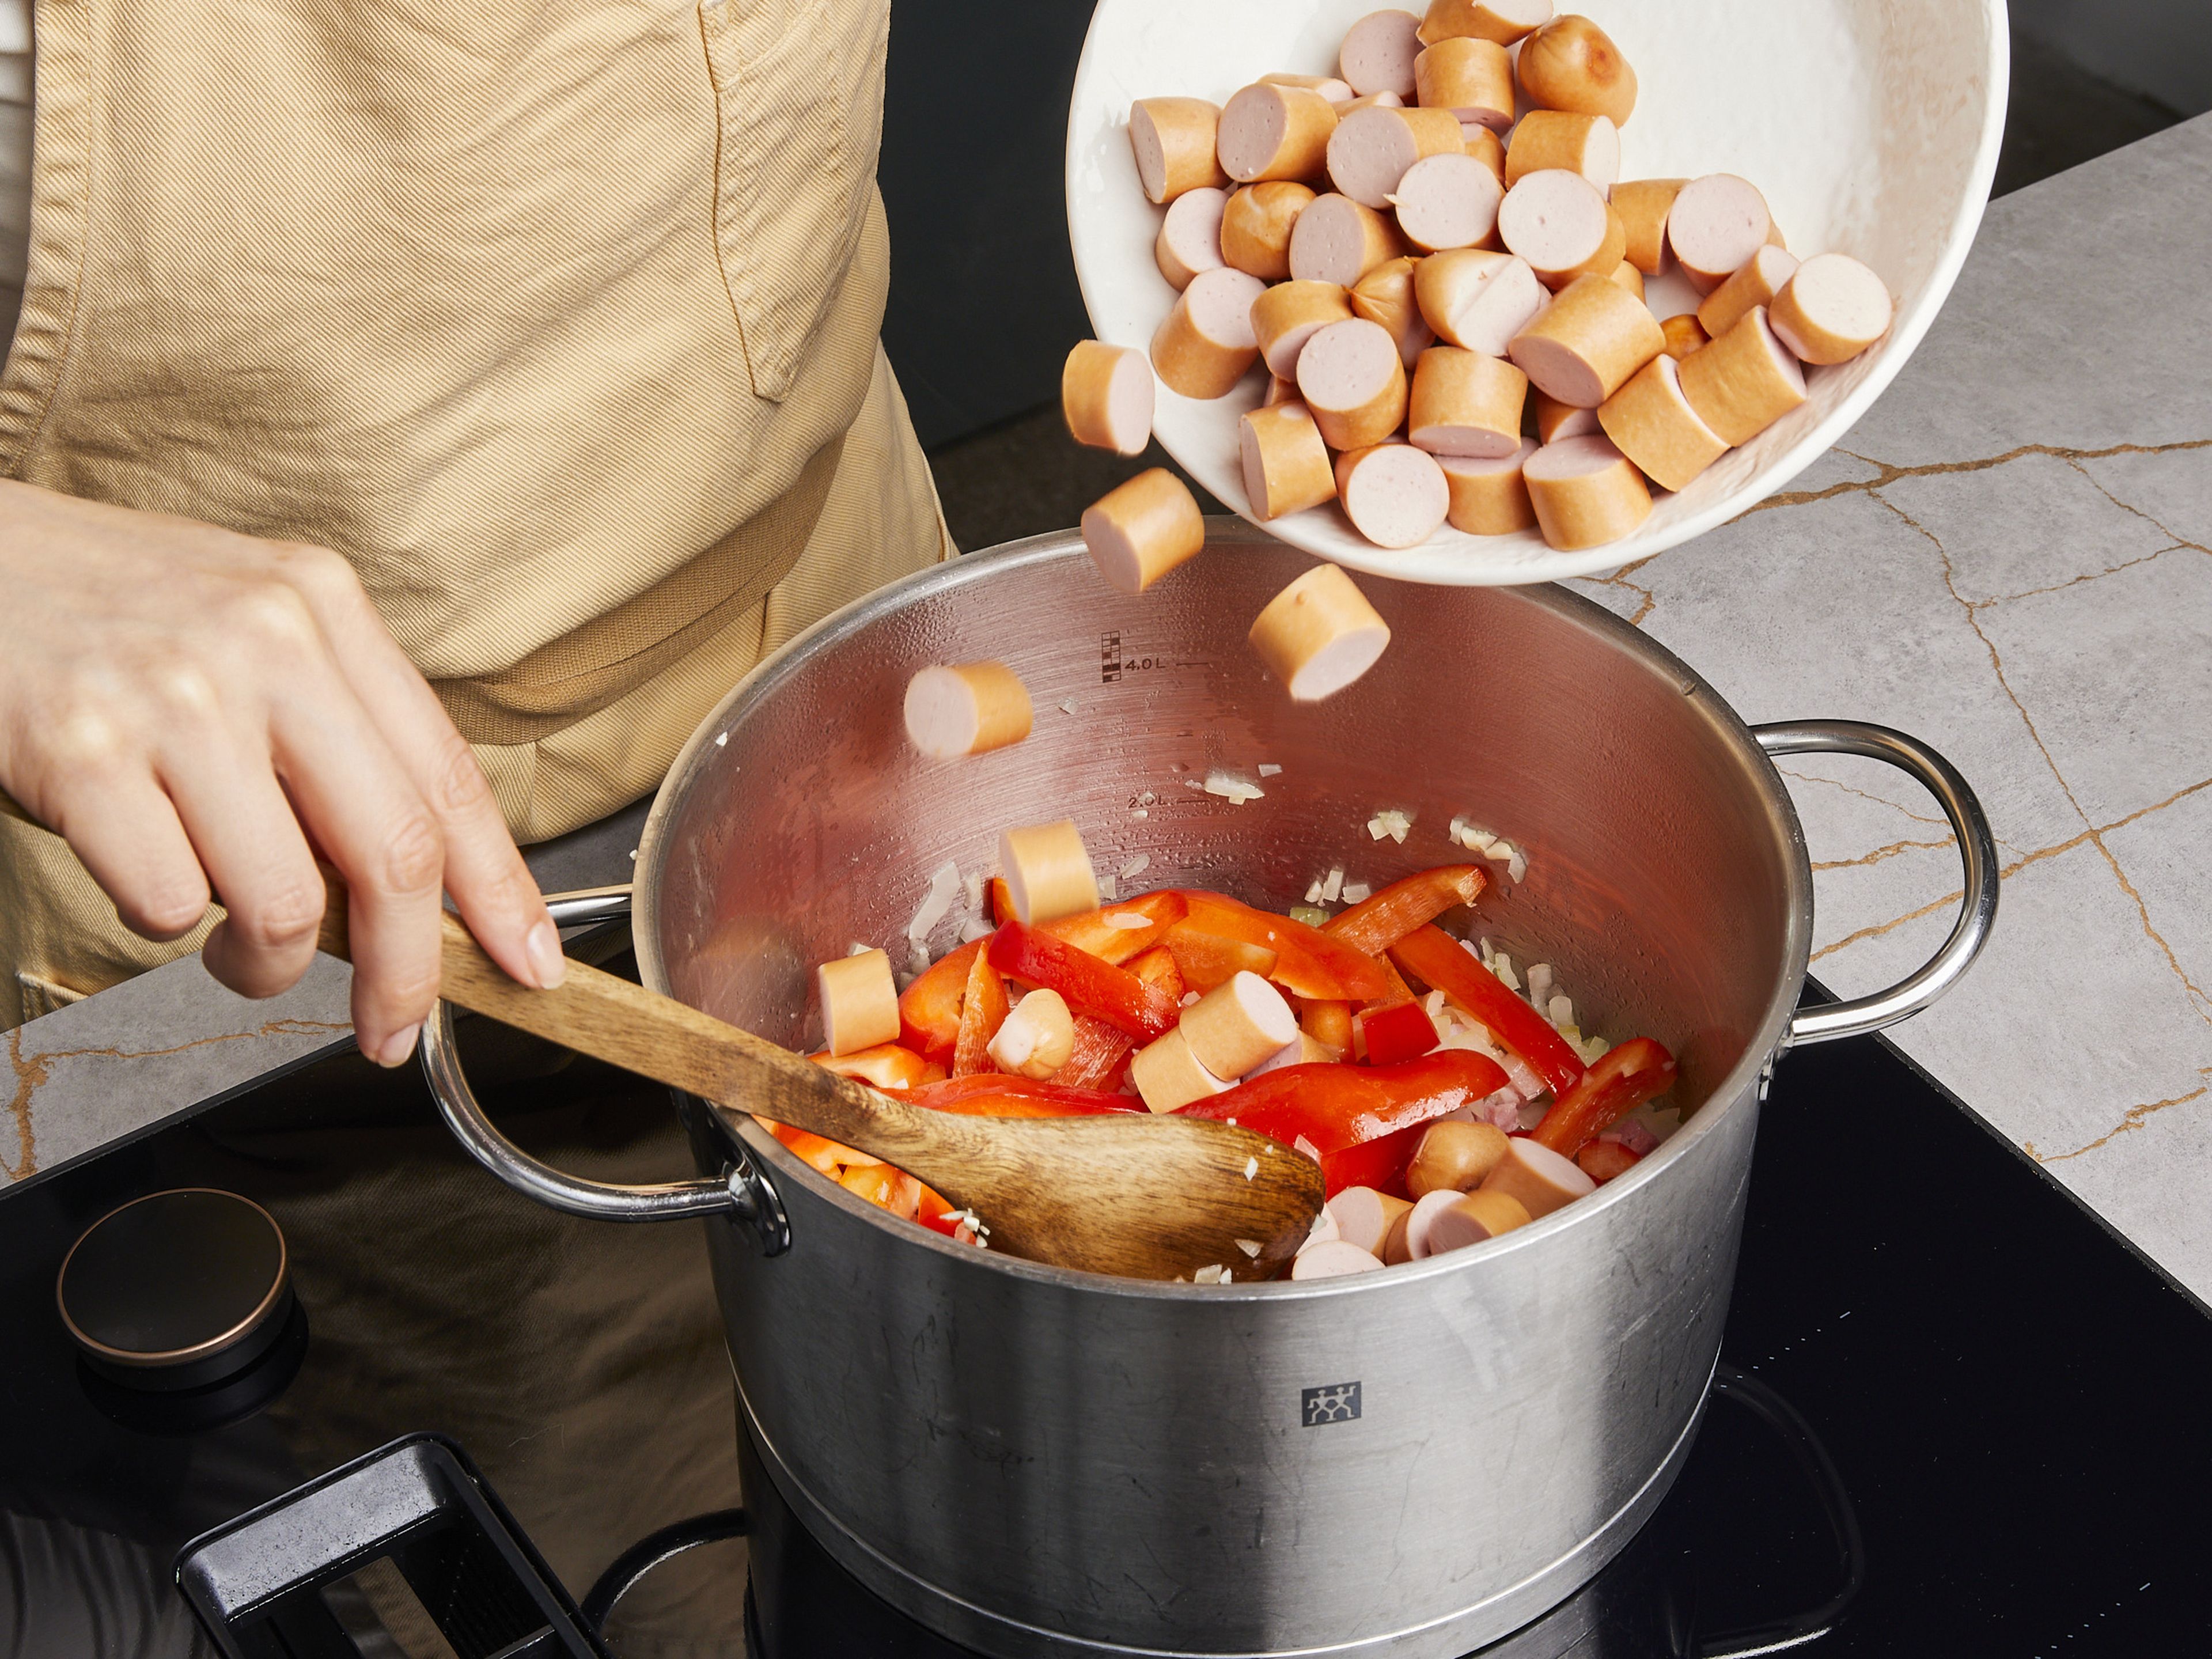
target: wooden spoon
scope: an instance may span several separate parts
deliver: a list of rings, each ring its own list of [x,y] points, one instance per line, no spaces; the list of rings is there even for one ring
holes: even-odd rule
[[[440,994],[452,1003],[695,1095],[731,1112],[755,1113],[872,1154],[916,1176],[956,1206],[974,1211],[988,1227],[990,1248],[1047,1264],[1147,1279],[1188,1278],[1206,1267],[1226,1267],[1237,1279],[1268,1278],[1305,1241],[1324,1198],[1319,1165],[1267,1136],[1208,1120],[1128,1112],[1043,1119],[965,1115],[907,1105],[673,1000],[572,959],[562,985],[547,992],[519,985],[487,956],[456,915],[445,914]],[[345,893],[335,879],[319,944],[331,954],[348,957]]]

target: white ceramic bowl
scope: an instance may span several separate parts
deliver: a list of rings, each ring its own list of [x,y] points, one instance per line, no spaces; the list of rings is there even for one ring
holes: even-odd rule
[[[1418,548],[1386,551],[1359,538],[1333,504],[1266,523],[1269,533],[1336,562],[1381,575],[1448,585],[1516,584],[1607,570],[1679,544],[1733,517],[1785,483],[1842,435],[1897,373],[1929,326],[1961,266],[1988,197],[2002,131],[2008,64],[2005,0],[1588,0],[1586,13],[1614,39],[1639,78],[1638,104],[1622,132],[1623,179],[1738,172],[1762,189],[1794,252],[1847,252],[1879,272],[1899,302],[1890,334],[1850,363],[1808,370],[1808,401],[1744,447],[1730,451],[1679,495],[1656,494],[1655,512],[1632,537],[1571,554],[1550,550],[1535,532],[1481,538],[1447,528]],[[1144,349],[1176,295],[1155,267],[1152,245],[1163,212],[1143,197],[1127,137],[1127,108],[1139,96],[1194,94],[1219,102],[1265,72],[1334,73],[1335,49],[1348,25],[1376,8],[1376,0],[1098,0],[1074,84],[1067,140],[1066,187],[1071,240],[1084,297],[1099,339]],[[1164,447],[1220,501],[1250,518],[1239,464],[1237,418],[1260,400],[1265,376],[1257,369],[1226,398],[1197,402],[1159,387],[1155,432]],[[1695,295],[1673,275],[1650,286],[1662,314],[1694,308]]]

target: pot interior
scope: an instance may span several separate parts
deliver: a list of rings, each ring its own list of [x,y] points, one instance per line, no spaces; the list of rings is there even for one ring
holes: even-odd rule
[[[1778,1039],[1804,973],[1810,884],[1796,821],[1772,771],[1733,712],[1683,665],[1604,610],[1556,587],[1437,588],[1361,579],[1394,632],[1389,651],[1361,681],[1327,702],[1296,705],[1266,672],[1244,639],[1252,617],[1310,560],[1236,522],[1214,520],[1207,551],[1135,599],[1109,590],[1071,532],[968,556],[887,587],[832,617],[751,675],[701,728],[662,789],[639,854],[638,947],[647,983],[782,1044],[819,1048],[811,968],[864,942],[908,962],[907,930],[939,866],[989,872],[1001,829],[1073,817],[1102,875],[1117,875],[1121,896],[1164,886],[1204,885],[1274,908],[1295,904],[1332,865],[1372,887],[1433,865],[1474,859],[1447,835],[1456,816],[1510,839],[1528,858],[1521,882],[1498,863],[1472,922],[1516,963],[1550,962],[1585,1031],[1657,1036],[1678,1054],[1685,1112],[1742,1084]],[[1003,659],[1030,689],[1033,733],[1009,749],[945,763],[921,759],[903,738],[902,691],[921,665]],[[1196,788],[1217,769],[1266,791],[1242,805]],[[1404,843],[1370,836],[1367,822],[1386,808],[1413,819]],[[929,938],[933,956],[951,947],[967,907],[963,893]]]

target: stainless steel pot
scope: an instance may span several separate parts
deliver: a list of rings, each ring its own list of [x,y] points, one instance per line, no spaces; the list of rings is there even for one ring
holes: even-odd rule
[[[1333,863],[1373,884],[1453,858],[1443,828],[1461,812],[1528,850],[1527,878],[1481,901],[1479,927],[1522,961],[1549,960],[1596,1030],[1656,1035],[1678,1053],[1690,1125],[1629,1174],[1571,1208],[1487,1245],[1355,1279],[1202,1287],[1098,1279],[957,1247],[879,1212],[817,1176],[739,1115],[715,1114],[704,1180],[659,1188],[603,1189],[530,1164],[484,1121],[453,1061],[449,1022],[433,1022],[427,1060],[450,1119],[495,1172],[562,1208],[623,1219],[722,1211],[748,1224],[708,1229],[744,1420],[778,1488],[831,1553],[879,1595],[956,1641],[990,1653],[1460,1655],[1523,1624],[1593,1576],[1664,1495],[1692,1438],[1721,1340],[1763,1079],[1786,1046],[1879,1029],[1925,1006],[1967,967],[1995,915],[1997,863],[1970,789],[1942,757],[1898,732],[1832,721],[1749,730],[1691,670],[1609,612],[1558,588],[1432,588],[1365,582],[1395,634],[1381,666],[1332,702],[1294,706],[1265,675],[1242,638],[1249,617],[1310,561],[1236,522],[1215,521],[1208,553],[1139,599],[1107,591],[1072,534],[1015,544],[918,574],[845,609],[753,673],[699,729],[659,795],[639,851],[635,938],[646,982],[782,1042],[813,1042],[809,966],[860,939],[898,948],[933,866],[986,867],[1001,826],[1073,814],[1103,871],[1149,856],[1138,886],[1206,884],[1284,906]],[[1813,899],[1801,829],[1769,756],[1815,750],[1868,754],[1918,776],[1950,817],[1966,869],[1959,924],[1927,967],[1880,996],[1801,1013]],[[1033,691],[1037,727],[1023,744],[950,766],[921,763],[902,739],[901,695],[917,665],[989,656],[1008,661]],[[1216,766],[1255,778],[1261,763],[1282,768],[1243,806],[1191,788]],[[1414,817],[1404,845],[1370,840],[1364,823],[1385,806]]]

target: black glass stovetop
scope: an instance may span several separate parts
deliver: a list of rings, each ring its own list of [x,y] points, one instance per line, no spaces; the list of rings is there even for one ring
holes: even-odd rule
[[[1685,1474],[1628,1552],[1573,1604],[1493,1650],[1504,1656],[1576,1655],[1629,1659],[1773,1650],[1825,1629],[1798,1650],[1818,1656],[2147,1656],[2212,1654],[2212,1316],[1885,1043],[1861,1039],[1792,1054],[1778,1068],[1760,1130],[1720,1381]],[[321,1472],[287,1463],[248,1384],[204,1425],[138,1413],[82,1374],[54,1310],[54,1273],[80,1228],[133,1195],[197,1180],[227,1115],[311,1115],[334,1092],[428,1120],[431,1105],[411,1072],[386,1077],[349,1056],[273,1081],[204,1116],[0,1197],[0,1659],[178,1659],[210,1653],[168,1585],[169,1563],[185,1541]],[[949,1659],[959,1651],[908,1624],[841,1573],[787,1514],[754,1467],[746,1472],[753,1575],[746,1621],[758,1659]],[[614,1109],[666,1112],[659,1091],[581,1060],[527,1088]],[[316,1349],[310,1304],[304,1350],[279,1342],[262,1391],[273,1393],[290,1370],[337,1363]],[[117,1547],[64,1561],[40,1542],[53,1526]],[[65,1602],[105,1598],[119,1616],[71,1622]]]

